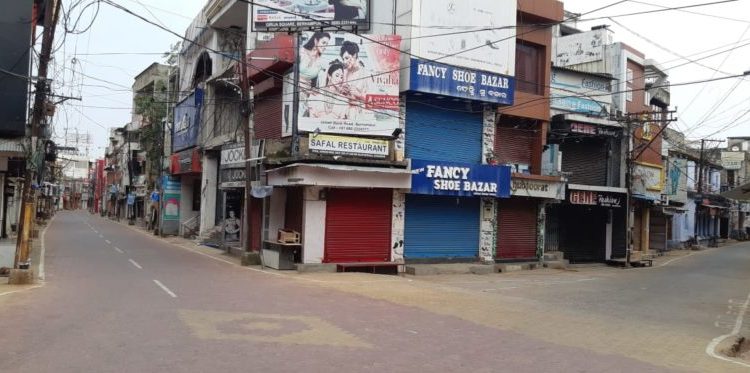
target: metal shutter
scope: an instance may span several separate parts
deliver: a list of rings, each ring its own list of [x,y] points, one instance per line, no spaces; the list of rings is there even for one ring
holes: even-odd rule
[[[349,262],[390,262],[391,222],[392,190],[386,189],[365,190],[361,189],[332,189],[328,191],[326,214],[325,245],[324,262],[344,263]]]
[[[537,225],[537,206],[535,202],[521,199],[509,199],[505,200],[500,200],[498,204],[498,223],[497,246],[497,255],[499,259],[536,259]]]
[[[404,253],[406,259],[441,258],[449,259],[464,258],[474,258],[478,257],[480,223],[480,207],[478,198],[461,198],[441,196],[407,195],[405,211],[405,230]]]
[[[649,222],[649,249],[660,251],[658,252],[666,251],[667,247],[667,216],[657,209],[651,209],[650,214],[651,214]]]
[[[569,140],[561,144],[560,149],[562,153],[562,171],[570,173],[568,177],[570,183],[578,184],[604,186],[607,184],[607,161],[608,159],[606,141],[592,138],[590,139]]]
[[[560,220],[560,228],[562,233],[561,242],[561,249],[565,254],[565,259],[569,259],[571,263],[594,262],[599,262],[604,261],[606,252],[606,236],[607,210],[599,207],[578,206],[568,205],[561,209]]]
[[[279,90],[274,90],[255,99],[254,108],[254,126],[256,139],[281,139],[283,103],[282,102],[284,97]]]
[[[626,258],[627,238],[627,232],[626,228],[625,215],[628,211],[625,207],[620,209],[614,209],[613,212],[612,246],[612,258]]]
[[[501,125],[496,128],[496,138],[494,146],[495,154],[499,163],[509,163],[513,164],[517,163],[531,165],[531,151],[534,139],[535,133],[527,129],[510,127]]]
[[[440,103],[440,108],[429,106],[410,100],[406,106],[406,152],[408,158],[473,163],[481,163],[483,116],[481,112],[477,113],[469,112],[466,107],[447,101]]]

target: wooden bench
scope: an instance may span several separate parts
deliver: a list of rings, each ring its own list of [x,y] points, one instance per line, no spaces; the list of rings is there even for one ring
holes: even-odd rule
[[[337,272],[354,272],[378,274],[398,275],[398,263],[382,262],[355,262],[353,263],[337,263]]]

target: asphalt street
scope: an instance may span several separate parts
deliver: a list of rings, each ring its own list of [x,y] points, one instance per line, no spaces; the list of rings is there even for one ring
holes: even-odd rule
[[[600,269],[558,272],[530,272],[516,275],[450,276],[424,279],[354,274],[306,275],[284,274],[243,267],[186,249],[115,222],[83,212],[59,212],[45,234],[45,283],[42,287],[0,298],[0,372],[205,372],[209,371],[404,372],[530,372],[551,371],[570,372],[741,371],[749,368],[709,356],[695,349],[732,330],[750,290],[750,245],[740,245],[683,258],[663,267],[641,270]],[[672,338],[663,344],[668,330]]]

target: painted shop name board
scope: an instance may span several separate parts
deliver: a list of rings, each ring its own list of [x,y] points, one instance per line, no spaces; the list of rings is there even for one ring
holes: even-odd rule
[[[519,178],[513,178],[511,185],[511,193],[513,196],[541,198],[558,199],[562,199],[564,195],[564,184],[559,181],[536,180]]]
[[[430,61],[412,58],[411,62],[410,81],[410,89],[416,91],[499,104],[512,105],[514,101],[515,81],[513,77],[490,72],[461,68]]]
[[[458,196],[470,197],[475,196],[486,196],[504,198],[510,197],[510,167],[504,166],[483,165],[449,162],[440,162],[420,160],[412,160],[411,164],[412,180],[412,193],[417,194]]]
[[[624,207],[626,195],[621,193],[597,191],[581,190],[573,190],[569,189],[567,198],[566,199],[570,204],[579,205],[599,206],[604,207],[619,208]]]
[[[347,155],[372,158],[386,158],[389,153],[388,141],[384,140],[362,138],[328,135],[324,135],[310,135],[309,144],[310,151],[314,153],[334,155]]]

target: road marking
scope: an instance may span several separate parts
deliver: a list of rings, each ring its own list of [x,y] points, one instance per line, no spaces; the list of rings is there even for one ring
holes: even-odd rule
[[[21,292],[30,290],[40,288],[44,286],[44,284],[39,284],[41,285],[36,285],[22,289],[4,292],[2,293],[0,293],[0,297],[11,294]]]
[[[133,265],[139,269],[143,269],[144,268],[132,259],[129,259],[129,260]]]
[[[46,253],[45,237],[47,229],[51,226],[56,217],[56,215],[52,217],[47,225],[41,233],[40,239],[41,241],[41,250],[39,267],[39,271],[38,278],[43,281],[45,280],[45,251]]]
[[[108,244],[111,244],[111,241],[110,240],[106,240],[104,241]]]
[[[715,338],[706,346],[706,353],[710,356],[722,360],[730,362],[750,368],[750,364],[735,360],[728,357],[719,355],[716,350],[719,344],[728,338],[738,335],[742,327],[744,317],[750,303],[750,293],[743,304],[734,325],[734,327],[730,333]]]
[[[114,247],[114,250],[121,254],[125,253],[124,252],[124,251],[117,247]]]
[[[173,298],[177,298],[177,295],[159,281],[155,279],[153,281],[163,290],[169,295]]]

